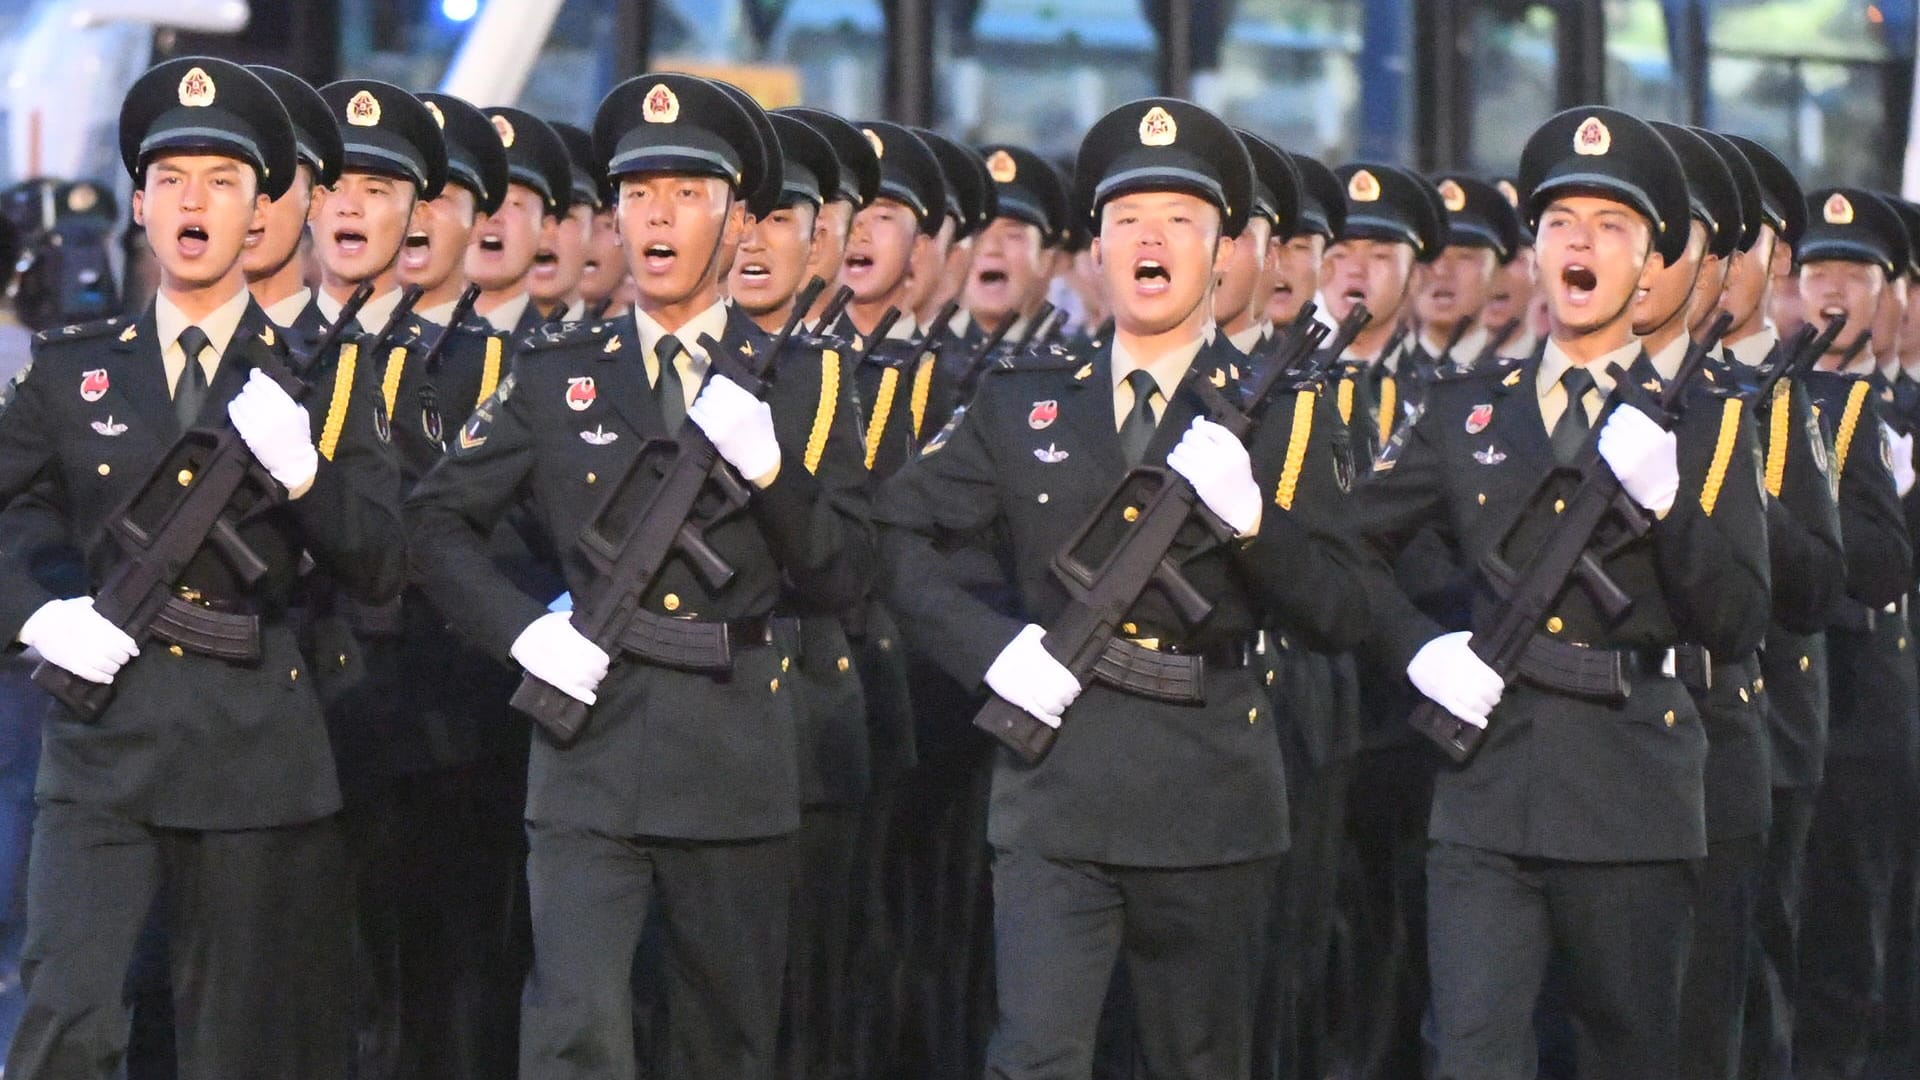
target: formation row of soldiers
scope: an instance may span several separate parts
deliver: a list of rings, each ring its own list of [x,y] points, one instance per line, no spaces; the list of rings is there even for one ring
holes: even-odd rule
[[[119,138],[162,287],[144,315],[48,331],[0,404],[0,630],[39,654],[49,690],[23,967],[28,1000],[8,1076],[109,1076],[129,1048],[125,985],[185,1076],[855,1076],[1476,1077],[1859,1076],[1913,1009],[1917,678],[1906,616],[1919,385],[1896,365],[1920,212],[1863,190],[1803,190],[1764,146],[1592,106],[1555,116],[1533,135],[1511,183],[1356,163],[1329,170],[1172,98],[1122,105],[1085,135],[1070,178],[1031,151],[755,103],[728,85],[668,72],[616,87],[588,132],[362,79],[314,89],[282,72],[197,57],[158,65],[128,93]],[[1533,559],[1602,481],[1616,485],[1583,573],[1553,583],[1511,664],[1489,642]],[[1159,492],[1187,499],[1153,586],[1103,601],[1095,656],[1072,654],[1111,555],[1166,518]],[[1793,299],[1804,321],[1842,327],[1809,371],[1783,365]],[[1450,764],[1404,722],[1426,700],[1477,753]],[[1044,312],[1056,274],[1105,319],[1068,338]],[[1030,730],[1024,754],[999,748],[967,722],[988,702]],[[1343,330],[1325,356],[1294,356],[1314,319]],[[61,590],[48,568],[78,558],[89,587]]]

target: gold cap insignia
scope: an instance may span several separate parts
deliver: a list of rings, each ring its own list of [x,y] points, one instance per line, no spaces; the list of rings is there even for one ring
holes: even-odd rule
[[[204,107],[213,105],[216,95],[216,86],[211,77],[201,67],[195,66],[183,76],[178,86],[178,99],[181,106],[194,107]]]
[[[1573,149],[1576,154],[1584,156],[1604,156],[1609,152],[1611,144],[1611,132],[1598,117],[1589,117],[1576,128],[1573,141]]]
[[[1495,187],[1513,208],[1518,209],[1520,202],[1518,190],[1511,182],[1503,179],[1496,182]]]
[[[514,144],[516,136],[513,125],[504,115],[494,114],[491,118],[492,123],[500,139],[503,148],[511,148]]]
[[[1349,180],[1347,189],[1349,198],[1356,202],[1367,203],[1378,201],[1381,196],[1381,186],[1378,179],[1370,170],[1360,169],[1353,174]]]
[[[445,125],[445,117],[437,104],[431,101],[422,102],[431,115],[439,128],[444,129]]]
[[[1826,201],[1823,208],[1823,217],[1826,224],[1843,226],[1852,224],[1855,219],[1855,209],[1850,200],[1843,193],[1835,192]]]
[[[71,188],[66,199],[68,209],[75,213],[85,213],[99,204],[99,192],[93,185],[82,183]]]
[[[1161,147],[1173,145],[1177,138],[1177,124],[1173,117],[1163,107],[1155,105],[1143,116],[1139,128],[1139,138],[1142,145],[1153,147]]]
[[[863,128],[862,132],[878,158],[884,158],[885,148],[883,140],[875,131],[869,128]]]
[[[378,126],[381,116],[381,107],[377,98],[370,92],[363,89],[355,94],[348,102],[345,109],[347,122],[352,126],[369,127]]]
[[[996,183],[1007,184],[1014,182],[1017,176],[1018,170],[1016,160],[1003,148],[989,156],[986,163],[991,177]]]
[[[1461,212],[1466,209],[1467,201],[1466,193],[1457,182],[1450,178],[1441,181],[1437,189],[1447,210],[1451,212]]]
[[[677,97],[671,89],[664,84],[656,84],[646,95],[643,102],[643,118],[646,123],[669,124],[676,122],[680,113],[680,104]]]

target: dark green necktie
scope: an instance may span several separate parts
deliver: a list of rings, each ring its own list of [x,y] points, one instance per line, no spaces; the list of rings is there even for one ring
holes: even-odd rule
[[[1557,459],[1564,464],[1570,464],[1576,458],[1591,429],[1590,422],[1584,402],[1585,395],[1596,387],[1595,379],[1584,367],[1575,366],[1569,368],[1561,377],[1560,382],[1566,393],[1566,406],[1551,434],[1551,441]]]
[[[1151,399],[1158,391],[1158,385],[1151,373],[1140,368],[1126,374],[1125,381],[1133,389],[1134,399],[1132,407],[1120,426],[1119,433],[1123,451],[1129,466],[1138,465],[1143,458],[1156,428],[1156,423],[1151,406]]]
[[[175,383],[173,405],[180,428],[184,431],[194,425],[203,407],[208,389],[208,382],[200,360],[201,353],[210,347],[210,340],[207,334],[197,326],[187,326],[178,337],[178,343],[185,357],[185,363]]]
[[[671,436],[677,433],[686,416],[686,404],[682,381],[675,361],[684,348],[675,335],[667,334],[660,338],[655,349],[658,371],[656,390],[667,434]]]

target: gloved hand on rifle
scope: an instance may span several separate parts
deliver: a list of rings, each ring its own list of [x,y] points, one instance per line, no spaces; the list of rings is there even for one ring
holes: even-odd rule
[[[549,612],[528,625],[510,646],[510,655],[530,674],[588,706],[595,704],[597,687],[607,674],[610,666],[609,655],[575,629],[568,612]]]
[[[776,436],[770,406],[725,376],[716,374],[709,380],[687,412],[687,419],[698,425],[726,461],[755,486],[765,488],[776,478],[781,462],[781,452]]]
[[[270,377],[260,370],[254,369],[244,389],[228,404],[228,415],[236,430],[263,467],[297,500],[310,488],[317,473],[319,457],[311,438],[309,414]]]
[[[1406,669],[1409,679],[1419,691],[1462,721],[1482,729],[1487,726],[1488,716],[1502,698],[1505,687],[1502,678],[1470,648],[1470,632],[1460,631],[1442,635],[1427,642],[1416,654]]]
[[[38,651],[44,660],[89,682],[103,685],[110,684],[124,664],[140,652],[136,643],[116,625],[95,611],[93,597],[49,601],[35,611],[21,627],[17,637],[21,643]]]
[[[1261,521],[1263,500],[1259,486],[1253,476],[1250,456],[1238,439],[1224,427],[1203,418],[1197,418],[1167,458],[1168,466],[1188,480],[1206,506],[1244,539],[1257,532]]]
[[[1078,681],[1043,645],[1044,627],[1029,623],[1006,645],[987,670],[984,681],[999,696],[1052,728],[1058,728],[1065,711],[1083,690]]]
[[[1637,408],[1623,404],[1613,412],[1601,432],[1598,450],[1628,494],[1637,504],[1663,518],[1674,504],[1678,490],[1677,438]]]

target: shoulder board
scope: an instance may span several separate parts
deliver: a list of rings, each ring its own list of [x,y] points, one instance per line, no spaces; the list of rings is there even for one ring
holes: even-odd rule
[[[597,346],[612,334],[612,323],[583,323],[537,330],[523,336],[518,343],[519,349],[524,352],[555,350],[592,344]]]
[[[1484,364],[1479,364],[1464,370],[1450,364],[1437,370],[1434,377],[1436,382],[1446,383],[1505,378],[1522,367],[1525,361],[1518,358],[1496,358]]]
[[[107,319],[43,330],[34,336],[34,344],[42,346],[97,339],[120,331],[127,321],[122,317],[116,316]]]

